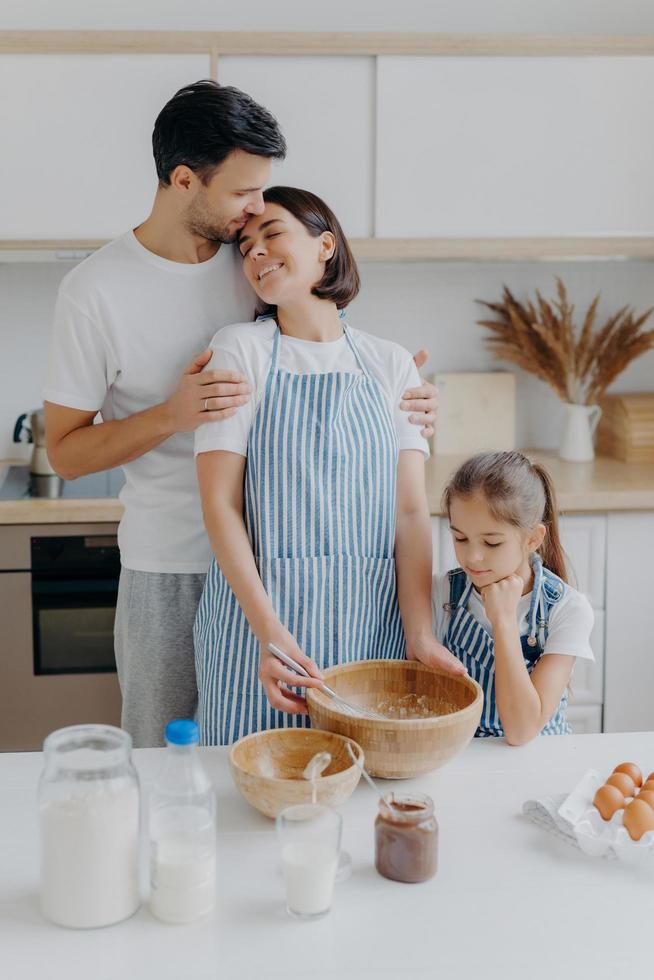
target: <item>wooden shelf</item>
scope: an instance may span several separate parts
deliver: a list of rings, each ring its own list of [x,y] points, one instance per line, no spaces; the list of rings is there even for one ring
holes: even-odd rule
[[[70,54],[209,53],[213,55],[348,55],[355,56],[404,55],[518,57],[605,56],[654,55],[654,34],[512,33],[304,32],[128,31],[0,31],[0,54]]]
[[[576,259],[654,259],[654,237],[640,236],[636,237],[490,238],[356,238],[349,240],[358,261],[426,261],[439,260],[500,261]],[[76,261],[105,244],[105,240],[82,239],[74,240],[0,240],[0,262]]]
[[[450,260],[455,259],[478,260],[524,260],[570,258],[654,258],[654,237],[622,237],[502,238],[381,238],[353,239],[352,244],[357,258],[361,260]]]

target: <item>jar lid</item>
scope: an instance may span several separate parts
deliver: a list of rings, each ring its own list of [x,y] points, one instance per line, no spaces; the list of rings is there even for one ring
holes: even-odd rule
[[[195,721],[187,719],[175,719],[167,724],[165,728],[165,738],[168,743],[174,745],[187,745],[199,743],[199,731],[198,726]]]
[[[131,753],[132,741],[128,733],[114,726],[94,724],[70,726],[54,731],[46,737],[43,747],[46,758],[61,768],[73,771],[95,771],[111,769],[124,763]]]

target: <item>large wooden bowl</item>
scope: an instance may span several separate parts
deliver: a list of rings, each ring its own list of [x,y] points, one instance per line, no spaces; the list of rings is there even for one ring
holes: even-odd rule
[[[316,781],[318,803],[333,807],[341,805],[350,797],[360,779],[360,769],[352,762],[346,747],[349,740],[357,758],[363,763],[363,751],[355,741],[339,734],[312,729],[269,729],[246,736],[231,746],[229,758],[232,775],[238,789],[249,803],[266,816],[274,818],[281,810],[290,805],[312,802],[312,784],[303,777],[303,772],[310,759],[319,752],[328,752],[332,757],[331,764]]]
[[[353,717],[336,708],[327,696],[312,688],[307,689],[307,698],[312,727],[349,736],[362,747],[365,755],[365,766],[371,774],[384,778],[406,778],[437,769],[462,750],[473,737],[480,719],[483,705],[483,693],[481,687],[467,675],[456,676],[414,661],[398,660],[370,660],[336,666],[324,671],[325,682],[341,696],[354,703],[375,709],[384,698],[398,698],[408,694],[424,695],[435,702],[442,699],[460,708],[451,714],[404,720],[393,718],[378,721]]]

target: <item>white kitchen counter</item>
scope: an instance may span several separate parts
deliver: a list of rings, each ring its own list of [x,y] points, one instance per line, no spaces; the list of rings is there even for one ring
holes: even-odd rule
[[[166,926],[151,917],[146,905],[129,921],[104,929],[83,932],[60,929],[45,922],[39,914],[35,794],[42,763],[41,753],[0,755],[0,976],[9,980],[90,980],[236,980],[278,978],[361,980],[368,978],[441,978],[599,980],[652,975],[651,928],[654,887],[654,863],[640,870],[589,857],[524,820],[520,810],[525,799],[569,790],[587,768],[610,769],[621,761],[635,761],[648,773],[654,769],[654,733],[543,737],[522,748],[510,748],[501,740],[476,740],[444,769],[404,784],[433,795],[440,828],[439,869],[435,879],[420,885],[402,885],[379,877],[373,867],[373,822],[378,808],[373,792],[362,781],[344,810],[344,844],[355,861],[351,879],[337,886],[331,915],[315,923],[292,922],[283,911],[283,888],[273,823],[247,806],[232,784],[225,748],[201,750],[218,794],[218,903],[213,917],[190,926]],[[144,789],[148,787],[165,750],[137,750],[134,755]]]

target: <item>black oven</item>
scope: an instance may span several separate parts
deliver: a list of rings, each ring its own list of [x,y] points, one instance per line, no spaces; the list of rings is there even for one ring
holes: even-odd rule
[[[120,569],[119,553],[116,535],[46,536],[31,537],[31,586],[34,675],[111,672],[115,670],[113,631]]]

